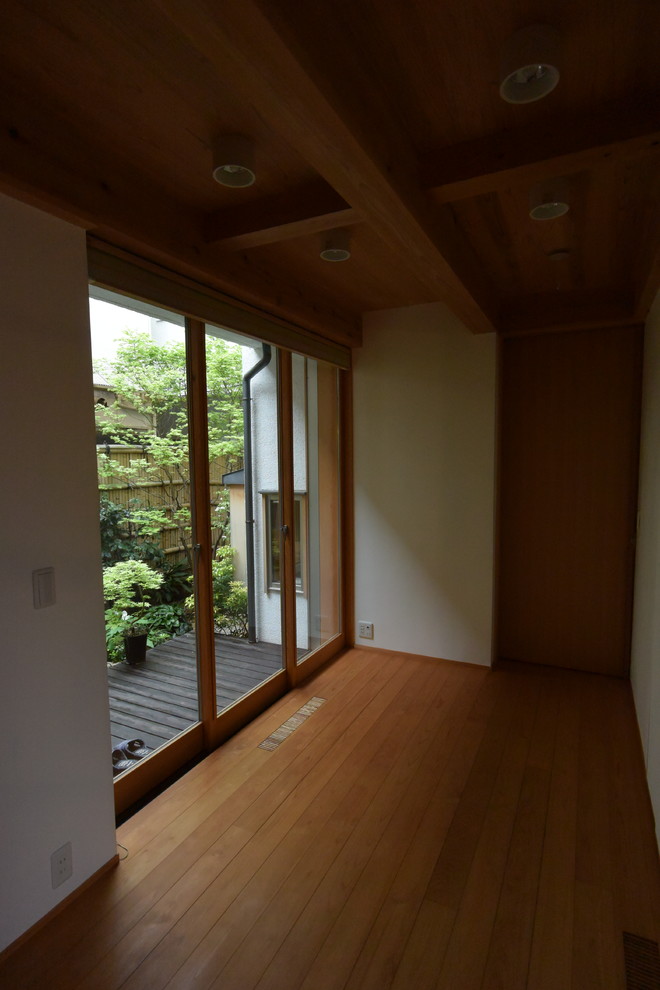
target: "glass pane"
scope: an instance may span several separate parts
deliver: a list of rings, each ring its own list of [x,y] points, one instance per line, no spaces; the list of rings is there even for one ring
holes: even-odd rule
[[[265,515],[267,530],[265,539],[268,550],[268,558],[266,562],[267,576],[267,587],[272,590],[280,588],[281,575],[280,564],[280,506],[279,495],[265,494]],[[303,589],[304,562],[303,519],[302,521],[303,504],[301,495],[294,495],[294,568],[296,587],[299,591]]]
[[[210,499],[212,508],[213,586],[217,711],[221,712],[283,668],[280,589],[280,521],[278,431],[277,350],[241,336],[228,329],[206,326],[207,393],[209,428]]]
[[[296,532],[297,638],[299,661],[333,637],[341,631],[340,599],[339,454],[338,371],[333,366],[294,354],[293,362],[294,470]]]
[[[268,531],[266,539],[268,550],[267,568],[268,572],[268,589],[280,588],[281,577],[280,562],[280,508],[279,497],[267,495],[267,519]]]
[[[115,775],[132,769],[143,755],[165,744],[199,720],[198,684],[193,616],[192,555],[185,345],[182,316],[102,290],[91,288],[90,306],[102,556],[104,584],[109,697]]]

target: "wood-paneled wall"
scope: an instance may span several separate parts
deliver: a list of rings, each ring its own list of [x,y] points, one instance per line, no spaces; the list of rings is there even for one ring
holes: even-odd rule
[[[628,671],[637,484],[642,328],[627,326],[577,332],[514,337],[502,341],[500,464],[500,561],[498,607],[498,657],[624,676]]]

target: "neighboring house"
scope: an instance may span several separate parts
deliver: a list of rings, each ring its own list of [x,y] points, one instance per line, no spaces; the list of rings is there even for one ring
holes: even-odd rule
[[[163,311],[154,306],[136,301],[126,308],[118,304],[118,296],[93,286],[90,293],[90,326],[92,345],[92,355],[95,366],[93,376],[95,409],[99,433],[102,433],[103,418],[102,407],[109,408],[118,403],[121,425],[135,430],[146,431],[154,427],[154,417],[138,411],[131,402],[114,390],[108,368],[116,357],[117,345],[124,330],[129,329],[149,334],[157,344],[182,340],[182,324],[163,318]],[[116,423],[116,415],[110,419]]]
[[[252,495],[255,557],[254,568],[257,640],[281,644],[280,544],[279,533],[280,522],[277,432],[277,368],[274,360],[259,372],[251,384],[252,424]],[[296,530],[294,534],[297,596],[296,613],[298,648],[305,651],[311,648],[315,637],[311,622],[316,582],[310,574],[310,532],[308,511],[310,482],[308,462],[310,451],[307,411],[311,401],[313,407],[315,383],[315,364],[298,357],[294,361],[293,405],[294,419],[294,481]],[[230,490],[230,517],[231,543],[236,552],[234,560],[236,579],[247,583],[246,548],[245,471],[241,470],[223,475],[223,481]],[[243,373],[257,364],[262,354],[261,349],[243,346]]]
[[[229,491],[230,523],[230,541],[234,551],[234,576],[236,580],[246,583],[247,578],[246,559],[245,504],[244,479],[244,469],[223,474],[222,481]]]
[[[277,370],[275,362],[271,362],[252,381],[253,471],[253,491],[255,550],[255,584],[257,615],[257,635],[260,640],[281,643],[281,620],[279,523],[279,492],[277,430]],[[308,362],[301,358],[294,360],[293,402],[294,474],[294,490],[297,531],[294,535],[297,597],[296,606],[297,642],[299,649],[308,650],[310,645],[311,588],[309,570],[309,535],[307,511],[309,489],[307,412],[308,404],[308,386],[313,388]],[[261,349],[243,349],[244,372],[253,366],[261,355]]]
[[[122,426],[139,431],[147,431],[154,428],[153,416],[140,412],[126,399],[116,393],[103,375],[95,372],[93,377],[94,397],[97,427],[97,436],[103,434],[104,417],[103,410],[117,405],[120,412],[120,422]],[[109,421],[116,425],[117,421],[116,417],[106,417]]]

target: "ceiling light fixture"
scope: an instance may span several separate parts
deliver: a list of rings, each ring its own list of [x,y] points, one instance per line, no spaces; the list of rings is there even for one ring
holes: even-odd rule
[[[350,237],[348,229],[336,229],[324,235],[320,256],[324,261],[335,262],[347,261],[351,257],[350,246]]]
[[[256,180],[254,144],[247,137],[240,135],[223,135],[216,143],[213,150],[213,178],[219,183],[227,187],[238,188],[251,186]]]
[[[563,178],[553,178],[535,186],[530,190],[529,203],[529,216],[535,220],[546,220],[558,218],[566,214],[569,209],[567,190],[567,184]]]
[[[518,104],[533,102],[542,98],[550,93],[558,83],[560,74],[557,65],[559,60],[560,36],[556,29],[543,25],[532,25],[517,32],[506,41],[502,51],[500,80],[500,95],[507,103]]]

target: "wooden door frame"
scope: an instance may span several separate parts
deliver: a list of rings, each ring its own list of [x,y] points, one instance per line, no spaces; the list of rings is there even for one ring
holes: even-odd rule
[[[354,644],[354,558],[353,507],[352,379],[350,370],[338,369],[338,412],[339,434],[338,467],[339,530],[338,563],[339,595],[339,632],[323,643],[298,664],[295,649],[292,654],[294,658],[289,667],[292,688],[314,674],[314,672],[347,647]]]
[[[212,601],[210,510],[208,503],[208,431],[206,410],[205,323],[215,324],[214,312],[234,312],[232,305],[204,286],[183,284],[170,278],[170,273],[110,246],[89,242],[90,281],[125,296],[128,307],[132,298],[144,300],[185,316],[191,461],[191,496],[197,579],[198,678],[201,719],[140,762],[130,772],[114,780],[115,812],[121,814],[195,758],[210,752],[353,641],[353,608],[352,403],[349,349],[323,341],[275,321],[265,323],[268,341],[278,348],[278,434],[282,520],[290,535],[294,533],[292,352],[331,363],[339,371],[340,571],[340,632],[309,655],[300,666],[297,662],[294,540],[283,539],[282,560],[283,669],[217,716]],[[260,324],[250,327],[251,313],[235,308],[240,315],[240,332],[260,340]]]
[[[213,588],[211,558],[211,528],[209,492],[208,431],[205,338],[205,326],[202,321],[185,318],[190,448],[191,504],[194,550],[194,584],[199,713],[203,731],[204,749],[210,749],[213,743],[212,727],[216,703],[215,648],[213,613]]]

